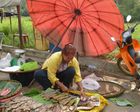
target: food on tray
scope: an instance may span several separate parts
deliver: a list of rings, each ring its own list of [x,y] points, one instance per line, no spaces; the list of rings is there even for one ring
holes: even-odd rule
[[[97,106],[100,106],[100,100],[98,99],[101,99],[97,96],[82,96],[80,97],[79,95],[72,93],[63,93],[59,91],[55,91],[51,90],[53,91],[46,91],[43,93],[43,97],[47,99],[51,99],[55,100],[58,105],[60,105],[60,106],[62,110],[66,110],[69,109],[70,111],[79,110],[90,110]]]
[[[4,96],[8,95],[11,91],[11,89],[9,88],[5,88],[1,90],[0,91],[0,96]]]
[[[96,106],[100,106],[100,101],[98,97],[96,96],[92,96],[88,97],[85,97],[84,100],[81,100],[78,105],[77,108],[77,110],[90,110],[94,108]]]

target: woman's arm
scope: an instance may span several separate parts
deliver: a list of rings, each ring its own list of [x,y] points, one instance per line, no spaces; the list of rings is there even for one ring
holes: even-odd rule
[[[59,80],[54,83],[64,92],[68,92],[68,88],[62,83],[59,81]]]
[[[76,83],[78,86],[78,88],[82,96],[84,96],[85,95],[83,87],[81,81]]]

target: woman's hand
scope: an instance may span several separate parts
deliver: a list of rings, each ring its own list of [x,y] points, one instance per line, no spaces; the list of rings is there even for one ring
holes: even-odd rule
[[[68,92],[68,89],[63,83],[60,88],[63,92]]]
[[[85,96],[85,93],[83,89],[81,91],[80,89],[80,94],[81,96]]]
[[[83,90],[81,90],[80,93],[81,94],[80,99],[82,101],[87,101],[88,99],[88,98]]]
[[[68,92],[69,89],[62,83],[59,81],[56,82],[56,83],[60,89],[64,92]]]
[[[77,82],[77,84],[79,88],[80,94],[81,96],[85,96],[84,90],[81,82]]]

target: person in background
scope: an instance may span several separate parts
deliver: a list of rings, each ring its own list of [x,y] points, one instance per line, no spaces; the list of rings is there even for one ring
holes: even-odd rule
[[[74,78],[75,83],[78,85],[79,90],[81,93],[81,95],[84,95],[83,87],[81,82],[82,80],[81,74],[80,72],[79,63],[75,57],[74,57],[76,53],[76,48],[71,44],[66,44],[62,50],[63,51],[56,52],[51,55],[44,63],[41,70],[37,70],[34,75],[35,80],[42,86],[44,90],[48,88],[53,86],[54,87],[58,88],[62,91],[64,92],[68,92]]]

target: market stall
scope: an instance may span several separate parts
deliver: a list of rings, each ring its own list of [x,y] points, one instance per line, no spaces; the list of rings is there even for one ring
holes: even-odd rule
[[[27,93],[15,98],[9,102],[8,102],[4,105],[8,107],[4,109],[6,110],[4,111],[8,111],[12,112],[17,111],[23,111],[24,109],[24,112],[26,111],[33,112],[31,111],[40,112],[61,112],[76,112],[74,111],[81,112],[98,112],[102,111],[107,104],[107,100],[105,98],[98,94],[92,93],[86,93],[87,97],[87,99],[86,101],[82,101],[78,95],[78,92],[72,91],[68,94],[69,93],[62,93],[58,90],[55,90],[50,88],[46,90],[41,92],[41,91],[33,89],[29,90],[31,91]]]

